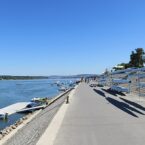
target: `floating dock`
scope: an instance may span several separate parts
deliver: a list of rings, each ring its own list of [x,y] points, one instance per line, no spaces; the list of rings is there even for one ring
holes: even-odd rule
[[[1,108],[0,111],[0,115],[5,115],[7,113],[9,115],[11,115],[17,112],[18,111],[23,109],[27,107],[27,105],[31,104],[31,102],[18,102],[20,103],[16,103],[11,105],[4,108]]]

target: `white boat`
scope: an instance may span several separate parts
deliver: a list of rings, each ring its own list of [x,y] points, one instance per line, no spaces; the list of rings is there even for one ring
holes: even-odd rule
[[[59,88],[59,91],[66,91],[67,89],[67,88],[62,86],[62,87]]]
[[[36,98],[38,97],[31,99],[32,102],[36,102],[41,100],[43,98]]]
[[[42,105],[40,106],[36,106],[28,108],[30,107],[28,107],[17,111],[17,113],[23,113],[37,110],[46,108],[48,106],[46,105]]]
[[[45,98],[34,98],[30,101],[35,103],[39,104],[38,105],[42,103],[47,103],[48,102],[48,98],[47,97]]]

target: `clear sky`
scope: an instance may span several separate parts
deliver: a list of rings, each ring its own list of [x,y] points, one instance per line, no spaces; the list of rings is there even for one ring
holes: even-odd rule
[[[84,73],[102,73],[106,68],[110,68],[115,65],[122,62],[128,62],[131,51],[138,47],[145,48],[145,0],[1,0],[0,3],[0,74],[23,75],[52,75],[57,74],[64,75]]]

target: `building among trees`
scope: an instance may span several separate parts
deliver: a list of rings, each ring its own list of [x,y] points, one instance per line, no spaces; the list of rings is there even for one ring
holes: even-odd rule
[[[145,54],[144,49],[142,48],[138,48],[136,49],[134,50],[136,51],[132,51],[130,56],[130,60],[129,63],[123,63],[116,65],[118,66],[113,67],[114,70],[118,70],[130,68],[135,67],[136,68],[140,68],[144,66],[144,63],[145,59],[143,59],[143,57]]]

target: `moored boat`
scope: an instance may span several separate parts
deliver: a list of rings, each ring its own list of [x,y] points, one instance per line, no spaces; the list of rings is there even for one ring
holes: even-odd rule
[[[67,89],[67,88],[63,86],[59,88],[59,91],[65,92]]]

